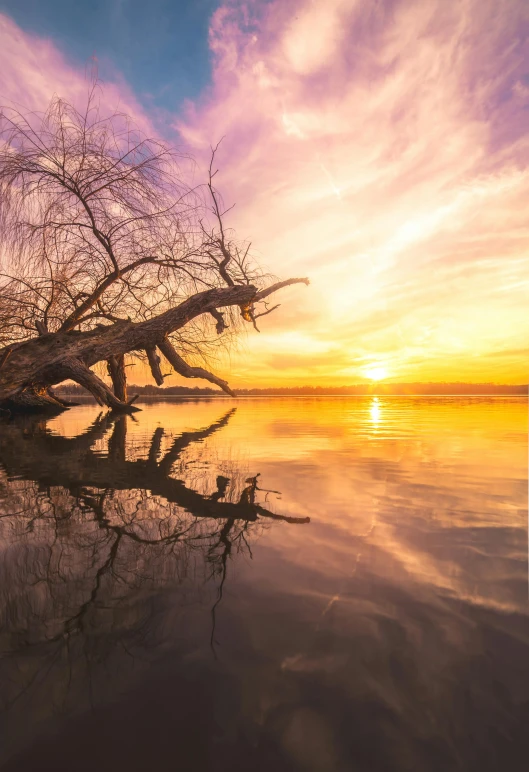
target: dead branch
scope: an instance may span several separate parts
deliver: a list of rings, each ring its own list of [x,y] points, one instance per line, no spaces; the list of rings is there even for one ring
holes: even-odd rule
[[[227,383],[204,368],[190,366],[167,338],[177,332],[184,351],[194,351],[203,359],[230,323],[236,333],[239,324],[236,314],[227,315],[219,309],[239,306],[242,320],[252,324],[278,307],[260,309],[258,304],[279,289],[309,279],[289,279],[265,286],[265,276],[250,256],[250,243],[239,243],[225,221],[228,212],[214,183],[217,146],[212,150],[206,185],[201,189],[188,184],[182,166],[188,160],[164,142],[143,136],[127,116],[115,113],[107,118],[100,112],[93,86],[83,112],[57,97],[44,115],[0,108],[0,246],[4,267],[0,271],[0,384],[0,406],[55,409],[64,407],[49,388],[67,377],[88,388],[100,404],[115,409],[129,409],[132,402],[127,395],[125,356],[145,351],[156,384],[164,384],[157,347],[181,376],[208,380],[233,396]],[[105,360],[112,383],[112,390],[89,368]],[[210,326],[200,321],[201,316],[214,318],[216,338]]]
[[[236,396],[229,386],[227,382],[223,380],[201,367],[193,367],[187,364],[183,358],[178,354],[167,338],[159,343],[159,347],[161,351],[177,373],[187,378],[200,378],[208,381],[218,386],[229,395],[233,397]]]

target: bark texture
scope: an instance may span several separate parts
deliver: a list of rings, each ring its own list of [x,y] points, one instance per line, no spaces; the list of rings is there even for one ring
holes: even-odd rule
[[[244,318],[249,314],[254,319],[253,310],[254,304],[281,288],[294,283],[308,283],[308,279],[290,279],[260,291],[248,284],[211,289],[195,294],[167,312],[143,322],[120,321],[88,331],[61,330],[53,334],[41,329],[38,337],[0,349],[0,408],[12,410],[64,410],[64,402],[51,393],[50,387],[63,381],[70,379],[88,389],[100,405],[116,410],[131,411],[135,397],[129,398],[127,392],[125,366],[125,355],[130,352],[145,352],[155,381],[159,386],[164,382],[158,352],[160,351],[176,372],[185,377],[205,379],[217,385],[230,396],[236,395],[226,382],[203,368],[190,366],[177,352],[168,337],[202,314],[211,314],[220,326],[219,319],[223,319],[220,308],[238,305]],[[113,388],[106,385],[90,368],[100,361],[106,361]]]

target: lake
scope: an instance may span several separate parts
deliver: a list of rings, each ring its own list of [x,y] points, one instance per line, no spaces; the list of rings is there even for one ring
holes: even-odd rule
[[[255,770],[345,772],[526,771],[529,754],[529,650],[527,506],[528,402],[520,398],[330,398],[221,399],[150,402],[132,417],[112,417],[87,404],[49,420],[26,418],[0,423],[0,769],[14,771]]]

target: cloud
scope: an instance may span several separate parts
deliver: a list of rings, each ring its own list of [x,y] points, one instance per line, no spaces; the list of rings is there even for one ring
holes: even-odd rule
[[[85,106],[92,70],[98,66],[95,59],[82,66],[69,62],[52,41],[24,31],[17,26],[7,15],[0,13],[0,104],[23,110],[44,111],[55,94],[79,107]],[[132,89],[114,69],[114,80],[106,82],[101,92],[101,106],[104,111],[112,111],[118,108],[134,118],[138,126],[149,132],[153,131],[152,125],[136,98]]]
[[[402,380],[437,372],[454,378],[464,356],[479,355],[465,371],[470,380],[527,379],[524,356],[504,368],[490,360],[502,347],[522,350],[529,328],[524,308],[528,285],[525,250],[529,231],[526,214],[529,198],[526,49],[522,30],[529,22],[528,8],[523,2],[463,0],[456,6],[442,2],[322,3],[303,1],[290,3],[224,4],[210,22],[214,64],[211,88],[174,124],[199,154],[224,135],[218,176],[227,200],[237,202],[232,221],[244,237],[250,237],[266,264],[277,274],[308,272],[313,285],[288,292],[288,330],[301,331],[313,341],[306,346],[340,346],[342,361],[329,362],[328,379],[343,369],[354,380],[350,362],[370,351],[375,362],[381,351],[391,351]],[[257,367],[258,358],[274,354],[270,341],[261,336],[245,353]],[[262,325],[278,337],[285,324],[282,307]],[[302,378],[296,366],[292,379]]]
[[[355,3],[342,0],[330,0],[324,4],[316,2],[311,2],[299,8],[296,13],[291,16],[281,40],[281,48],[286,60],[294,72],[301,75],[310,75],[329,65],[337,51],[341,47],[346,30],[345,19],[350,15]]]
[[[467,378],[471,380],[526,381],[529,320],[526,310],[529,183],[527,122],[529,79],[527,74],[529,10],[523,0],[462,0],[455,5],[439,0],[386,0],[370,4],[346,0],[275,0],[259,3],[251,1],[223,3],[211,18],[209,40],[212,57],[212,82],[196,101],[185,103],[172,118],[172,126],[204,166],[211,146],[224,136],[219,155],[219,184],[227,203],[237,202],[230,221],[270,271],[279,275],[310,275],[311,287],[293,287],[282,292],[279,310],[262,320],[262,335],[249,332],[247,342],[222,366],[241,386],[305,381],[312,360],[310,379],[316,383],[344,383],[359,380],[366,365],[383,361],[391,376],[402,381]],[[23,32],[8,17],[0,15],[0,99],[41,111],[55,92],[77,103],[86,98],[86,71],[68,61],[51,41]],[[130,87],[116,74],[103,92],[108,110],[118,105],[151,133],[154,119],[143,110]]]

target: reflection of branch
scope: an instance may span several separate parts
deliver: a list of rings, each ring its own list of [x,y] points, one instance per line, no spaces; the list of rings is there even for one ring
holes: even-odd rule
[[[93,588],[88,599],[82,604],[78,612],[64,622],[64,633],[69,634],[74,631],[82,631],[83,627],[83,620],[89,610],[96,602],[101,586],[102,577],[111,570],[117,556],[122,534],[117,531],[116,537],[112,545],[107,559],[104,563],[98,570],[95,577]]]
[[[185,432],[175,439],[170,449],[159,463],[159,468],[165,475],[169,475],[173,465],[182,452],[191,444],[197,442],[201,442],[217,431],[225,427],[236,411],[236,408],[232,408],[220,419],[204,429],[192,432]]]
[[[225,547],[219,557],[217,555],[217,562],[220,557],[220,570],[215,565],[214,572],[216,568],[221,577],[217,593],[217,598],[211,609],[212,628],[210,639],[210,645],[216,658],[215,644],[218,643],[215,639],[216,619],[216,611],[218,606],[222,600],[224,585],[227,575],[227,562],[232,550],[232,542],[228,539],[229,534],[233,527],[235,522],[234,520],[227,520],[225,524],[219,533],[219,538],[217,543],[211,547],[208,553],[208,561],[213,562],[216,548],[221,544]]]
[[[295,524],[309,522],[308,518],[287,517],[273,513],[255,501],[256,484],[246,498],[242,497],[239,502],[220,501],[220,497],[207,497],[190,488],[182,481],[170,476],[173,465],[188,446],[204,440],[227,425],[237,408],[233,408],[220,419],[204,429],[192,432],[185,432],[178,437],[159,462],[154,461],[161,447],[161,433],[153,437],[148,459],[126,460],[125,453],[126,416],[98,418],[85,434],[69,440],[52,434],[39,423],[37,431],[31,435],[31,443],[27,442],[27,433],[21,432],[18,422],[6,423],[0,438],[0,457],[5,459],[4,464],[9,475],[41,481],[48,485],[61,486],[76,495],[79,490],[86,487],[117,490],[145,490],[181,507],[195,516],[218,519],[230,518],[254,521],[260,516]],[[105,457],[91,451],[91,444],[104,436],[110,426],[114,426],[109,445],[109,455]]]
[[[232,553],[233,543],[243,541],[252,556],[249,545],[244,535],[249,524],[247,521],[237,535],[230,540],[229,536],[235,524],[235,519],[228,519],[219,533],[219,539],[210,549],[208,553],[208,562],[217,562],[217,566],[214,565],[213,571],[219,574],[221,578],[218,588],[217,598],[211,610],[212,624],[210,644],[216,658],[215,644],[219,642],[215,641],[216,618],[216,611],[222,600],[224,586],[227,576],[227,570],[228,560]],[[311,518],[288,518],[274,514],[255,503],[256,491],[263,491],[257,484],[260,473],[247,479],[248,486],[243,489],[239,501],[239,506],[255,506],[258,513],[264,516],[298,523],[303,522],[309,522]],[[218,499],[224,495],[230,479],[220,476],[217,480],[217,492],[210,497]],[[215,553],[220,544],[224,546],[220,555]],[[265,491],[269,492],[280,493],[277,491]]]
[[[123,414],[119,414],[115,422],[112,434],[109,442],[109,446],[108,450],[110,459],[121,462],[125,462],[126,458],[126,437],[127,429],[126,416]]]
[[[226,494],[230,479],[222,475],[218,475],[216,481],[217,487],[217,491],[210,496],[211,500],[215,501],[219,501],[219,499],[223,498]]]
[[[152,438],[148,456],[149,463],[154,465],[157,463],[159,455],[161,451],[161,447],[164,431],[163,427],[157,427]]]
[[[9,498],[11,481],[15,479],[16,511],[3,515],[26,526],[19,531],[19,538],[28,541],[36,537],[40,546],[44,531],[36,526],[37,522],[51,524],[51,536],[44,567],[38,549],[25,558],[23,584],[29,587],[45,582],[54,606],[53,615],[41,622],[47,644],[69,647],[73,632],[86,634],[87,619],[92,609],[112,608],[116,584],[133,589],[148,581],[164,577],[169,557],[175,557],[173,565],[185,575],[187,562],[196,551],[202,554],[217,585],[217,596],[211,610],[212,621],[211,646],[215,645],[216,616],[228,576],[228,562],[235,552],[250,550],[249,537],[254,523],[265,518],[294,523],[308,523],[310,518],[287,517],[271,512],[258,502],[258,493],[270,493],[258,485],[259,475],[247,478],[237,500],[229,500],[239,488],[237,479],[218,474],[214,493],[203,494],[169,475],[182,453],[193,444],[202,442],[226,426],[236,411],[232,409],[215,422],[200,430],[181,433],[164,454],[162,450],[164,431],[160,426],[154,431],[146,459],[127,460],[127,416],[98,416],[86,432],[76,437],[66,438],[53,433],[42,419],[0,421],[0,463],[7,472]],[[90,585],[74,583],[70,588],[70,572],[83,566],[83,555],[88,556]],[[68,613],[55,609],[61,598],[56,588],[62,585],[67,589]],[[59,633],[48,628],[51,620],[55,623],[64,617]],[[101,454],[99,445],[103,439],[108,440],[108,455]],[[160,561],[146,571],[142,567],[151,557]],[[20,480],[34,481],[37,485],[20,488]],[[78,586],[83,597],[72,606]],[[175,514],[172,503],[190,515]],[[134,496],[120,496],[119,491],[134,491]],[[158,514],[165,508],[171,513],[163,519]],[[36,495],[37,487],[46,492],[45,497]],[[159,497],[153,510],[152,495]],[[74,505],[65,495],[66,491],[74,498]]]

